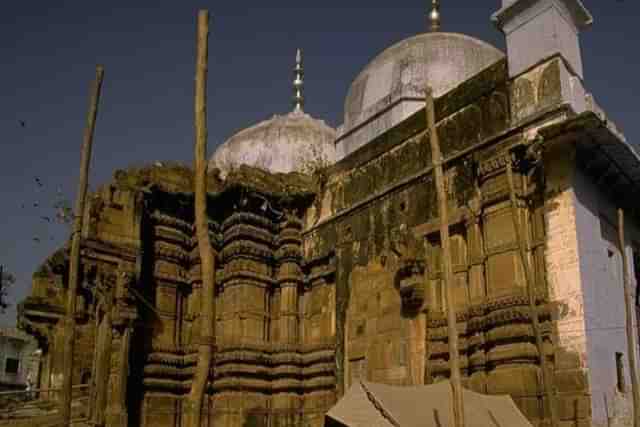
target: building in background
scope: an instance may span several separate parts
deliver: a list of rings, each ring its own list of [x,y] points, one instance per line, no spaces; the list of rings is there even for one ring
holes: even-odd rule
[[[25,389],[29,380],[34,385],[38,382],[39,376],[40,353],[35,339],[24,332],[16,328],[0,328],[0,390],[16,390]]]

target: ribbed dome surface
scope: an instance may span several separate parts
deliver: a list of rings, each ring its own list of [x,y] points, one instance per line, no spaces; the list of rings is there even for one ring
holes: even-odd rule
[[[330,164],[335,161],[335,143],[336,132],[323,121],[315,119],[305,113],[295,111],[285,115],[278,115],[238,132],[217,148],[210,161],[210,166],[219,168],[224,178],[231,170],[243,164],[258,167],[272,172],[286,173],[294,171],[308,173],[316,166]]]
[[[425,79],[432,86],[435,96],[440,96],[504,57],[502,52],[485,42],[463,34],[439,32],[432,32],[414,36],[397,43],[376,56],[362,71],[352,83],[345,101],[345,128],[349,128],[365,119],[383,103],[400,96],[411,96],[422,97],[424,93]]]

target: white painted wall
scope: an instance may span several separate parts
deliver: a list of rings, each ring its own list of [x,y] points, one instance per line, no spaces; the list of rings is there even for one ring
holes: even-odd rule
[[[595,186],[593,182],[578,170],[575,175],[573,188],[575,197],[575,217],[580,269],[580,279],[582,287],[587,350],[586,361],[588,367],[592,398],[592,413],[593,425],[606,425],[605,393],[610,406],[614,401],[617,379],[616,372],[615,353],[620,352],[624,354],[627,391],[630,390],[629,361],[625,327],[625,312],[621,257],[617,248],[617,214],[616,209]],[[634,291],[636,286],[633,271],[632,241],[640,242],[640,228],[627,217],[625,222],[627,247],[627,255],[630,262],[630,271]],[[614,253],[611,258],[608,251]]]

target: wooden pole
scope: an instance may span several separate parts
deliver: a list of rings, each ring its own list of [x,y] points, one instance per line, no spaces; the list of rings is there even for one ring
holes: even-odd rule
[[[636,341],[637,337],[634,331],[634,313],[633,298],[630,279],[628,259],[626,253],[625,235],[624,212],[623,208],[618,208],[618,234],[619,248],[622,260],[626,320],[625,325],[627,340],[633,401],[634,415],[634,427],[640,427],[640,391],[638,385],[637,359],[636,355],[637,345]]]
[[[448,202],[444,185],[443,168],[443,162],[435,120],[435,107],[432,88],[428,86],[425,90],[426,110],[426,121],[428,129],[432,156],[432,162],[434,166],[435,181],[438,203],[438,212],[440,219],[440,232],[442,251],[442,270],[446,295],[448,336],[450,357],[450,380],[452,385],[453,397],[454,427],[464,427],[464,414],[458,345],[457,320],[453,295],[453,273],[450,244],[448,208]]]
[[[611,417],[610,415],[608,401],[606,393],[603,393],[604,402],[606,415],[607,419],[607,427],[610,427],[611,423]]]
[[[542,383],[548,406],[551,419],[551,423],[553,427],[558,425],[557,413],[552,390],[552,382],[550,374],[547,368],[546,357],[544,349],[544,345],[540,329],[533,276],[527,256],[527,251],[518,216],[518,212],[511,160],[510,157],[506,163],[506,169],[509,191],[511,210],[511,215],[519,252],[519,256],[524,273],[534,335],[539,358],[540,368],[542,372]]]
[[[88,174],[96,119],[104,72],[103,67],[99,64],[96,68],[96,78],[92,85],[86,126],[81,151],[80,176],[76,200],[72,230],[72,240],[69,271],[69,279],[67,292],[66,313],[64,324],[63,388],[63,399],[61,411],[63,426],[70,426],[71,416],[73,355],[76,306],[76,297],[78,285],[80,262],[80,247],[82,227],[88,183]]]
[[[196,369],[189,396],[190,406],[187,427],[201,427],[201,410],[205,391],[209,376],[215,340],[215,259],[209,235],[207,209],[207,161],[206,156],[207,146],[206,99],[209,22],[209,14],[207,10],[200,10],[198,16],[197,41],[197,56],[195,86],[195,174],[194,178],[195,192],[195,217],[197,238],[201,261],[201,276],[202,284],[200,317],[201,331]]]

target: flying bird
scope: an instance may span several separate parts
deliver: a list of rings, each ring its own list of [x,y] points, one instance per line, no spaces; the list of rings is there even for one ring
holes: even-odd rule
[[[35,177],[35,180],[37,184],[39,187],[43,187],[43,185],[41,181],[38,177]]]
[[[25,128],[26,126],[26,122],[22,120],[19,120],[19,123],[22,128]]]
[[[42,219],[48,222],[51,222],[51,219],[49,217],[45,216],[41,216]]]

